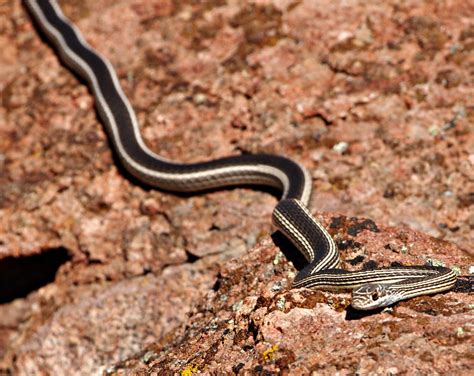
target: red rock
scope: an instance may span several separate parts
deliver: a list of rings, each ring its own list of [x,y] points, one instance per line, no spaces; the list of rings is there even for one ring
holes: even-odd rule
[[[0,303],[0,371],[16,374],[90,374],[118,368],[130,373],[170,373],[197,370],[207,373],[359,374],[468,374],[472,344],[472,295],[460,290],[411,300],[375,315],[347,321],[348,294],[289,289],[295,270],[270,239],[270,215],[276,200],[265,193],[238,189],[185,198],[140,187],[125,178],[116,166],[87,88],[59,63],[51,48],[40,39],[19,1],[9,1],[0,7],[0,87],[3,105],[0,109],[0,266],[15,257],[24,260],[63,248],[71,259],[59,268],[52,282],[14,300]],[[64,3],[63,7],[92,45],[111,60],[137,114],[145,141],[152,149],[171,160],[195,161],[245,152],[264,152],[288,155],[310,168],[314,181],[313,210],[339,241],[344,268],[360,268],[357,258],[387,266],[392,262],[421,265],[431,258],[468,273],[473,254],[472,183],[474,167],[470,76],[472,33],[464,20],[473,10],[469,2],[429,3],[411,2],[347,3],[281,0],[258,2],[158,2],[124,0]],[[381,232],[364,231],[350,236],[351,217],[371,218]],[[331,149],[340,141],[349,144],[344,154]],[[27,279],[20,269],[12,282]]]

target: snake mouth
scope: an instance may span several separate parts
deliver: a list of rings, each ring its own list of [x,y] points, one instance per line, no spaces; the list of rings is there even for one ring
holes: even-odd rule
[[[351,306],[355,309],[365,311],[372,310],[386,306],[383,304],[381,304],[372,300],[360,299],[352,299]]]
[[[389,286],[382,284],[367,284],[356,288],[352,292],[352,307],[359,310],[370,310],[386,306],[390,304],[391,295],[389,293]]]

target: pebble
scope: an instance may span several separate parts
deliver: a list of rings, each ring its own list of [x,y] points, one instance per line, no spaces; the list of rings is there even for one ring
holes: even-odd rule
[[[348,143],[346,142],[340,142],[336,144],[335,144],[332,149],[337,152],[337,153],[342,154],[346,152],[348,148]]]

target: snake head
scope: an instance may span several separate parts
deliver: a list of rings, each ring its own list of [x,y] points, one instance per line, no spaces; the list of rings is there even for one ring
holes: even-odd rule
[[[369,310],[388,306],[400,300],[401,300],[401,296],[394,291],[389,285],[379,284],[368,284],[355,288],[352,292],[352,301],[351,305],[356,309],[361,310]]]

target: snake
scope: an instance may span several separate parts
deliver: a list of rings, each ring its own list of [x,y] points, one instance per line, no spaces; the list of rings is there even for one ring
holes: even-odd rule
[[[396,266],[355,271],[349,271],[340,267],[340,255],[335,241],[325,228],[312,214],[308,208],[312,192],[312,181],[310,173],[304,166],[284,156],[265,154],[243,154],[195,163],[180,163],[169,160],[155,153],[147,147],[141,135],[135,112],[123,91],[116,73],[110,61],[89,45],[77,27],[64,14],[55,0],[23,0],[40,34],[44,34],[58,55],[61,62],[86,82],[95,100],[95,105],[114,153],[125,170],[140,182],[160,190],[178,193],[182,192],[193,193],[214,189],[243,185],[271,187],[282,194],[272,213],[272,221],[275,227],[292,242],[297,252],[306,260],[306,264],[295,276],[292,287],[339,291],[352,290],[351,306],[357,310],[371,310],[392,305],[404,299],[447,291],[453,287],[457,277],[452,269],[442,266]]]

